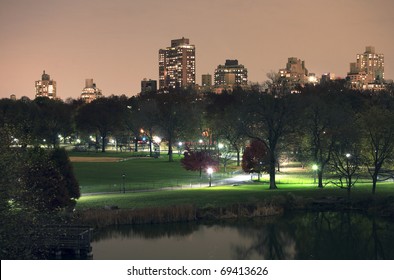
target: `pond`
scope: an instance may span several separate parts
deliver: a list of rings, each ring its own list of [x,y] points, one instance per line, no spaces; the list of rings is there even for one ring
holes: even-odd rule
[[[116,260],[172,260],[179,259],[183,260],[270,259],[326,260],[359,259],[394,259],[394,221],[352,212],[305,212],[272,217],[235,220],[225,220],[210,222],[174,223],[170,224],[106,227],[95,232],[92,244],[93,252],[93,259]]]

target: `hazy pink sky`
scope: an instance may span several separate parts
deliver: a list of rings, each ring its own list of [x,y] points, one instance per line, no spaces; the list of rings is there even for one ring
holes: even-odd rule
[[[140,91],[140,81],[145,78],[158,80],[158,50],[169,46],[171,39],[186,37],[196,46],[196,59],[197,83],[201,84],[201,74],[213,73],[215,68],[227,59],[236,59],[248,68],[249,81],[260,82],[266,80],[266,74],[284,67],[288,57],[294,56],[304,60],[309,71],[320,75],[328,71],[344,78],[349,68],[349,63],[355,61],[357,53],[362,53],[367,45],[374,45],[377,52],[385,54],[385,78],[394,78],[394,0],[345,0],[341,1],[271,0],[97,0],[0,0],[0,98],[16,94],[18,99],[24,95],[34,98],[34,82],[41,78],[42,71],[46,70],[57,83],[58,96],[63,99],[69,97],[78,98],[87,78],[92,78],[104,95],[121,94],[134,95]]]

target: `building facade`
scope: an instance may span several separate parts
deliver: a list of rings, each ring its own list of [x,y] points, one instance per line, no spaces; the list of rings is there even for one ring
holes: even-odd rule
[[[81,98],[84,102],[89,103],[98,98],[102,97],[102,91],[98,88],[97,88],[95,82],[94,84],[93,79],[85,79],[85,87],[82,91],[81,96]]]
[[[155,80],[150,80],[152,79],[146,80],[148,79],[143,79],[141,82],[141,94],[150,93],[156,93],[157,91],[157,81]]]
[[[248,70],[242,65],[238,63],[238,60],[226,60],[225,65],[218,65],[215,71],[214,78],[214,83],[215,87],[227,87],[242,86],[246,86],[248,82]]]
[[[189,39],[185,38],[171,40],[171,47],[167,47],[166,49],[159,49],[159,89],[171,89],[181,87],[193,86],[196,84],[195,75],[195,46],[189,44]]]
[[[210,74],[203,74],[202,77],[202,81],[201,86],[204,87],[211,87],[212,85],[212,75]]]
[[[351,88],[358,89],[367,89],[372,87],[369,85],[378,84],[382,84],[384,81],[384,54],[376,54],[374,46],[367,46],[365,52],[362,54],[357,54],[356,58],[356,62],[350,63],[350,71],[347,75],[348,80],[350,84]]]
[[[44,69],[41,79],[35,82],[35,91],[36,89],[35,97],[47,97],[52,99],[53,98],[57,99],[57,94],[56,81],[50,79],[50,75],[46,74]]]
[[[282,69],[279,70],[279,74],[281,78],[285,78],[291,85],[299,84],[304,85],[302,84],[308,83],[309,74],[308,71],[305,66],[305,61],[301,61],[301,60],[295,57],[289,57],[286,66],[286,68]]]

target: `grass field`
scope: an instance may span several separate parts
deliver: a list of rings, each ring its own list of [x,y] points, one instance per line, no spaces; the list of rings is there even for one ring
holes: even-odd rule
[[[156,158],[144,157],[130,157],[130,153],[128,153],[129,157],[120,157],[118,156],[126,153],[105,153],[104,157],[110,159],[120,159],[113,162],[110,160],[101,160],[103,153],[94,153],[94,157],[92,157],[92,161],[74,160],[73,163],[74,171],[81,188],[81,193],[110,192],[121,192],[124,186],[126,191],[137,190],[144,190],[187,185],[204,185],[208,184],[208,177],[204,173],[201,179],[199,173],[187,171],[181,167],[179,156],[175,156],[175,162],[169,162],[167,157]],[[79,158],[84,159],[89,156],[85,153],[75,155],[71,153],[71,158]],[[213,178],[223,177],[225,174],[215,174]],[[97,158],[99,162],[95,162]],[[125,175],[123,180],[123,173]]]
[[[189,188],[164,191],[158,189],[166,187],[187,186],[194,184],[208,186],[208,179],[205,173],[200,180],[198,172],[185,171],[180,164],[180,159],[177,155],[174,162],[169,163],[167,157],[156,158],[142,157],[130,157],[130,153],[91,153],[93,158],[105,157],[118,159],[113,162],[87,162],[81,161],[73,163],[75,174],[80,185],[82,194],[108,192],[104,194],[83,196],[78,200],[77,209],[96,208],[101,208],[105,205],[115,205],[122,208],[136,208],[190,204],[200,207],[226,205],[237,203],[255,203],[262,200],[286,195],[290,192],[295,195],[311,198],[326,197],[343,197],[347,195],[346,190],[331,186],[319,190],[313,182],[313,174],[310,170],[298,168],[282,168],[276,179],[278,186],[278,190],[268,190],[268,175],[264,175],[261,182],[250,183],[237,186],[216,186],[209,188]],[[369,197],[371,193],[371,182],[363,180],[358,183],[352,191],[352,199],[364,199]],[[394,196],[394,183],[379,183],[378,185],[376,197]],[[89,153],[70,154],[75,157],[89,157]],[[218,180],[223,176],[218,173],[214,174],[213,181]],[[127,193],[123,193],[123,181],[122,174],[125,174],[124,184]],[[148,192],[131,192],[140,190],[155,190]]]
[[[318,189],[311,185],[306,185],[286,184],[278,185],[278,190],[269,190],[267,185],[255,183],[250,185],[230,186],[222,186],[207,188],[166,191],[145,192],[118,194],[111,194],[88,196],[84,196],[80,198],[77,205],[77,209],[96,208],[101,208],[105,205],[115,205],[121,208],[132,208],[159,207],[177,205],[185,205],[190,204],[199,207],[214,207],[231,205],[236,204],[253,204],[265,200],[269,200],[278,199],[291,193],[295,196],[306,198],[337,197],[347,197],[346,190],[333,187],[327,187],[323,189]],[[371,197],[371,187],[365,185],[356,188],[351,191],[351,197],[353,201],[362,200]],[[378,199],[390,196],[394,196],[394,188],[393,184],[380,184],[375,195]]]

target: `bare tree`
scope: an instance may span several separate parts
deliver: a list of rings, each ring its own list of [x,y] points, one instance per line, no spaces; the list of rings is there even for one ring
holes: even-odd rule
[[[394,113],[386,108],[376,105],[371,107],[360,115],[360,120],[363,132],[364,150],[364,159],[368,169],[368,171],[372,179],[372,193],[374,194],[376,190],[376,186],[378,179],[378,177],[382,170],[382,168],[386,161],[392,157],[394,148]]]

